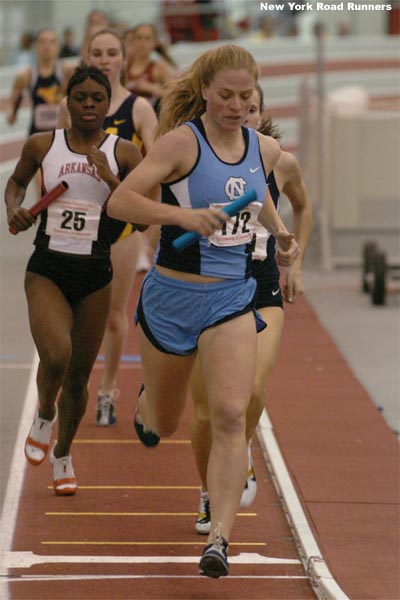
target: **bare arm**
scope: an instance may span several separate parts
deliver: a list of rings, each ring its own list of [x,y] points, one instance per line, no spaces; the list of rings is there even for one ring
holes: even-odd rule
[[[186,158],[191,154],[195,157],[197,151],[195,141],[192,135],[184,132],[179,128],[162,137],[150,150],[144,159],[126,178],[111,195],[107,208],[109,216],[129,222],[152,225],[152,224],[177,225],[185,229],[196,231],[201,235],[208,236],[217,228],[221,226],[221,221],[228,221],[228,216],[216,209],[186,209],[156,202],[148,198],[149,191],[157,185],[179,173]]]
[[[116,148],[116,156],[121,174],[122,179],[141,162],[142,156],[136,145],[126,140],[119,138]],[[120,183],[119,177],[112,172],[108,162],[106,154],[96,146],[92,146],[87,155],[88,162],[95,165],[99,176],[102,180],[106,182],[111,191],[115,190]]]
[[[153,75],[154,81],[149,81],[144,78],[136,81],[137,88],[144,93],[151,94],[152,96],[161,97],[165,94],[164,84],[171,80],[174,75],[172,68],[166,60],[162,59],[153,67]]]
[[[276,237],[279,246],[277,256],[278,262],[283,266],[290,266],[298,255],[299,250],[298,245],[293,234],[288,232],[276,209],[269,192],[267,188],[265,202],[264,203],[259,215],[258,219],[261,224]],[[268,173],[273,170],[281,154],[280,146],[273,138],[266,136],[259,135],[261,153],[266,171]]]
[[[7,210],[7,221],[9,226],[18,231],[22,231],[27,229],[37,220],[29,212],[29,211],[21,206],[25,197],[27,187],[34,176],[51,144],[52,138],[52,133],[42,133],[31,136],[24,145],[21,156],[15,168],[6,185],[4,197]]]
[[[6,115],[7,121],[10,125],[15,123],[17,115],[23,96],[25,89],[28,87],[31,73],[30,69],[29,69],[17,75],[14,81],[12,90],[7,104]]]
[[[302,175],[299,163],[295,157],[287,152],[283,152],[277,166],[278,177],[282,179],[282,192],[286,194],[291,204],[293,211],[293,226],[295,237],[299,245],[299,252],[298,256],[291,266],[287,274],[286,281],[283,291],[284,298],[289,302],[294,302],[299,294],[302,294],[304,290],[302,276],[302,266],[312,227],[312,204],[307,191]]]

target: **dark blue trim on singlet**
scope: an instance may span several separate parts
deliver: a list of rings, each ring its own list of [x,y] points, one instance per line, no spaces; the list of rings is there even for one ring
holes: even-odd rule
[[[164,260],[163,256],[168,256],[169,252],[173,254],[174,269],[178,271],[187,272],[194,272],[198,273],[200,269],[200,249],[199,242],[196,242],[186,249],[185,253],[181,253],[176,251],[172,244],[175,239],[186,232],[186,230],[176,225],[170,225],[168,226],[162,225],[160,231],[160,238],[156,261],[160,266],[170,267],[170,260]],[[197,137],[195,136],[198,151],[196,160],[193,166],[188,172],[177,179],[170,182],[161,184],[161,188],[162,202],[174,206],[180,206],[171,189],[170,186],[180,182],[187,178],[196,168],[200,160],[201,154],[201,148]]]
[[[209,142],[204,125],[203,121],[199,118],[195,118],[192,122],[197,128],[214,155],[217,160],[222,163],[228,166],[232,166],[239,165],[244,162],[247,157],[249,149],[249,129],[243,126],[241,128],[244,141],[245,145],[245,149],[243,154],[239,161],[233,163],[227,162],[222,159],[217,155]],[[260,154],[261,163],[263,162]]]
[[[280,276],[279,268],[276,259],[276,239],[274,236],[270,235],[267,242],[267,256],[265,260],[252,260],[252,275],[258,282],[262,279],[268,281],[272,281],[279,280]],[[269,190],[276,209],[278,206],[280,193],[276,181],[275,176],[272,170],[268,176]]]
[[[134,142],[135,138],[140,139],[135,127],[132,116],[133,107],[138,97],[137,95],[133,93],[123,101],[114,114],[106,116],[102,128],[108,132],[123,138],[124,139]]]
[[[251,187],[255,188],[261,204],[265,198],[266,182],[264,166],[261,159],[259,141],[256,132],[245,127],[241,128],[244,144],[243,152],[236,162],[226,162],[217,155],[208,141],[203,121],[199,118],[183,124],[191,128],[196,137],[198,150],[196,163],[187,174],[174,181],[162,186],[162,203],[194,209],[206,208],[213,204],[223,204],[232,201]],[[159,248],[156,257],[156,264],[179,271],[201,274],[224,278],[246,278],[250,276],[252,259],[252,241],[236,245],[212,244],[205,238],[177,253],[172,246],[172,242],[185,231],[180,227],[162,226]]]

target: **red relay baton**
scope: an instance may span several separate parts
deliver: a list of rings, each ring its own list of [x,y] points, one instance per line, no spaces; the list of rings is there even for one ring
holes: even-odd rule
[[[47,193],[29,209],[29,213],[34,217],[44,210],[55,200],[69,188],[68,183],[62,180],[59,184]],[[19,232],[15,229],[10,227],[9,230],[11,234],[15,235]]]

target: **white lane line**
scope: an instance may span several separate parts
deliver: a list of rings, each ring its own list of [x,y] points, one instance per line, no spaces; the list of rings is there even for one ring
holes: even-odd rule
[[[283,501],[285,508],[285,513],[295,538],[304,567],[315,592],[320,600],[350,600],[337,583],[330,572],[308,522],[291,479],[274,434],[272,424],[265,409],[264,410],[257,427],[257,434],[268,466],[279,494]]]
[[[33,419],[37,401],[36,375],[39,362],[39,358],[36,352],[35,353],[32,362],[28,384],[23,406],[11,464],[10,470],[0,524],[0,537],[1,541],[0,560],[1,572],[3,572],[3,567],[5,558],[10,551],[13,538],[26,465],[26,461],[22,450],[25,440]],[[4,590],[3,600],[8,600],[8,590]]]
[[[9,583],[30,582],[59,581],[104,580],[111,579],[111,580],[142,579],[148,580],[155,579],[200,579],[204,580],[204,576],[198,575],[158,575],[73,575],[58,575],[53,576],[49,575],[27,575],[18,576],[13,578],[7,577],[4,581]],[[238,580],[246,579],[257,580],[263,580],[267,579],[280,580],[307,579],[306,575],[296,575],[292,576],[284,575],[230,575],[229,580],[235,579]]]
[[[199,560],[199,556],[123,556],[79,555],[39,555],[30,551],[18,552],[14,552],[8,551],[5,555],[4,567],[9,569],[14,568],[30,568],[35,565],[52,563],[61,564],[65,563],[72,564],[150,564],[197,564]],[[241,553],[228,559],[231,564],[250,564],[254,565],[301,564],[301,561],[297,559],[279,558],[263,556],[258,553]]]

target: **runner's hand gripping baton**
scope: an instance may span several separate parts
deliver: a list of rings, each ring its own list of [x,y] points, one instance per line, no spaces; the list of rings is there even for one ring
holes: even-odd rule
[[[222,212],[224,212],[230,216],[233,216],[249,204],[257,199],[256,191],[252,188],[250,190],[240,197],[235,200],[227,206],[222,209]],[[175,250],[180,251],[186,248],[200,239],[201,235],[193,231],[189,231],[176,238],[172,243]]]
[[[40,212],[44,210],[55,200],[68,189],[68,183],[62,180],[59,184],[47,193],[38,201],[30,208],[28,212],[33,216],[37,216]],[[9,230],[11,234],[16,235],[18,231],[10,226]]]

